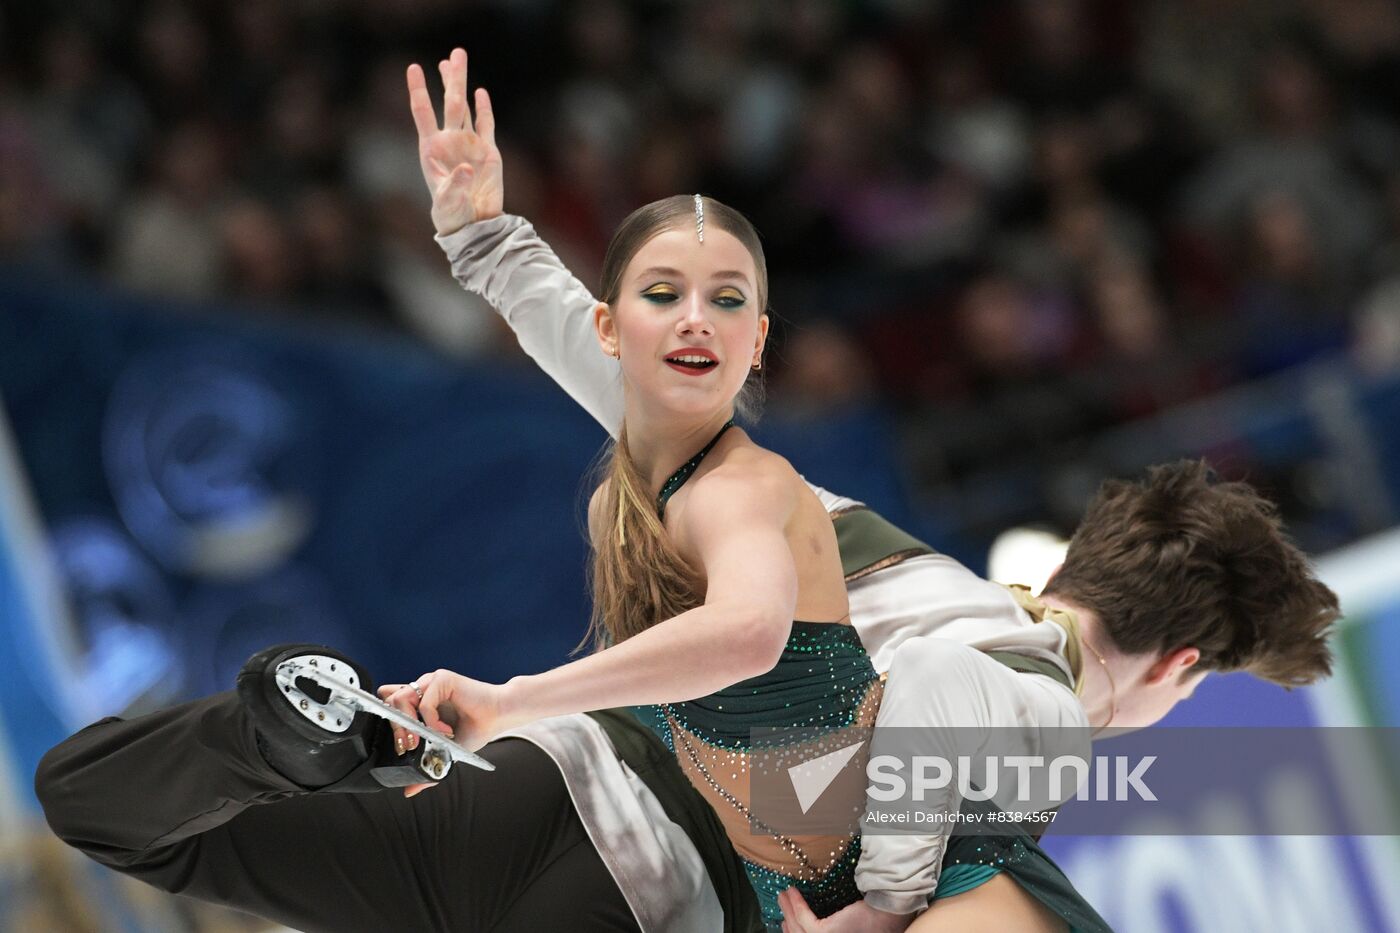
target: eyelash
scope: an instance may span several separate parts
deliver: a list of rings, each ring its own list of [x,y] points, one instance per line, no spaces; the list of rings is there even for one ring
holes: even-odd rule
[[[657,304],[667,304],[679,299],[679,295],[674,292],[666,291],[664,292],[649,292],[643,293],[642,297]],[[730,295],[716,297],[714,301],[722,307],[729,309],[734,309],[745,305],[746,299]]]

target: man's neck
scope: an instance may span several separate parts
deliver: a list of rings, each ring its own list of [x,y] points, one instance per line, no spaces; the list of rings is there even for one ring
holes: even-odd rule
[[[1073,612],[1078,622],[1082,647],[1083,685],[1080,700],[1090,724],[1096,731],[1110,725],[1132,675],[1125,656],[1112,644],[1096,612],[1073,602],[1048,593],[1039,598],[1048,606]]]

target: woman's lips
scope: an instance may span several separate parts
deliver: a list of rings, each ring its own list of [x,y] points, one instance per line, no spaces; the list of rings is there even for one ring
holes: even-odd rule
[[[700,367],[676,363],[669,360],[665,360],[666,365],[676,371],[689,376],[701,376],[717,368],[717,364]]]
[[[662,360],[674,370],[692,376],[698,376],[718,367],[719,362],[714,352],[706,348],[694,346],[688,346],[669,351]]]

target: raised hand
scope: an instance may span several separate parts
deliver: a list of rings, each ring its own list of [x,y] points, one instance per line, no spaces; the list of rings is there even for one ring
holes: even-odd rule
[[[410,65],[407,72],[410,107],[418,135],[420,166],[432,197],[432,219],[438,234],[447,235],[470,223],[497,216],[503,212],[503,171],[501,155],[495,141],[495,124],[490,99],[484,87],[475,91],[476,116],[474,123],[467,101],[467,52],[458,47],[438,65],[444,86],[443,119],[440,129],[422,68],[416,64]]]

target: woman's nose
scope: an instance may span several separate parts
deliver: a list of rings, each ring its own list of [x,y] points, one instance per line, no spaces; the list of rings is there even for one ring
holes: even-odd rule
[[[693,295],[686,301],[685,312],[678,321],[677,332],[682,334],[687,333],[700,333],[708,335],[713,333],[711,321],[702,297],[698,295]]]

